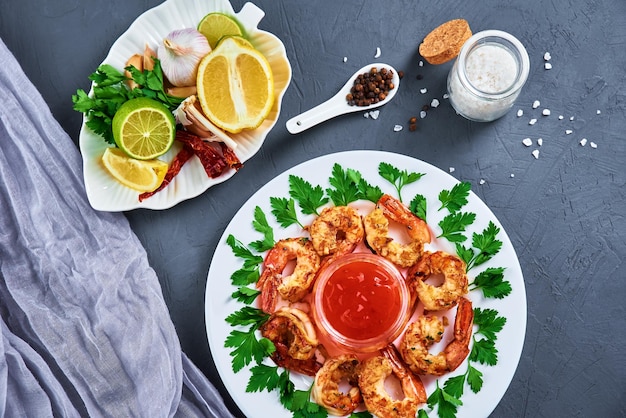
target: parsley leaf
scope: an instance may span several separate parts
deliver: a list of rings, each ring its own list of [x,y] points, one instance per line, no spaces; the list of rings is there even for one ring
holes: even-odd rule
[[[444,385],[444,391],[446,392],[455,398],[460,399],[463,394],[464,390],[463,391],[465,380],[465,374],[456,376],[447,380]]]
[[[256,206],[254,210],[254,219],[252,223],[255,230],[263,234],[263,240],[258,240],[250,243],[249,246],[258,252],[262,252],[266,251],[270,249],[274,246],[275,242],[272,227],[268,224],[267,219],[264,213],[260,207]]]
[[[243,286],[231,294],[232,298],[238,301],[248,305],[252,303],[257,297],[261,293],[260,291],[246,286]]]
[[[299,177],[290,174],[289,179],[289,192],[292,198],[298,202],[303,214],[314,214],[319,215],[317,209],[328,202],[328,198],[324,196],[324,191],[320,185],[314,187],[308,182]]]
[[[347,170],[347,174],[349,178],[357,187],[360,199],[367,200],[376,203],[380,198],[383,194],[382,190],[377,186],[373,186],[366,181],[362,176],[360,172],[356,170],[348,168]]]
[[[502,241],[496,239],[497,234],[500,232],[500,228],[495,225],[491,220],[487,227],[483,230],[481,234],[474,233],[472,239],[472,246],[478,250],[478,253],[472,257],[467,265],[467,270],[471,269],[471,268],[482,264],[489,260],[500,251],[502,245]]]
[[[474,393],[478,393],[481,389],[483,384],[483,377],[482,379],[483,373],[478,370],[470,365],[468,370],[467,377],[467,381],[471,389]]]
[[[295,202],[293,198],[291,199],[274,197],[270,197],[271,212],[275,217],[277,221],[281,227],[286,228],[291,225],[296,224],[303,228],[305,227],[300,223],[298,219],[297,214],[295,207]]]
[[[416,216],[425,221],[426,221],[427,205],[426,198],[420,194],[416,194],[412,201],[410,203],[409,208]]]
[[[467,238],[461,233],[465,231],[466,227],[470,225],[475,221],[476,215],[470,212],[455,212],[457,213],[450,214],[443,218],[438,224],[442,230],[442,233],[437,238],[445,238],[451,242],[464,242]]]
[[[244,259],[244,268],[256,267],[263,262],[263,258],[260,256],[254,254],[246,247],[231,234],[227,237],[226,242],[231,248],[234,254],[238,257]]]
[[[256,332],[260,327],[269,318],[268,314],[259,309],[246,306],[226,317],[226,321],[232,326],[249,326],[248,331],[232,330],[225,340],[224,346],[230,348],[235,348],[229,353],[232,357],[231,363],[233,371],[237,372],[249,364],[254,360],[257,364],[262,362],[263,358],[272,354],[275,350],[273,343],[269,340],[265,338],[257,339]]]
[[[478,289],[482,290],[483,294],[486,298],[494,298],[501,299],[507,296],[511,293],[512,289],[510,282],[503,279],[504,275],[504,268],[499,267],[497,268],[488,268],[476,276],[470,287],[470,290],[474,290]]]
[[[278,367],[274,366],[269,366],[262,364],[258,364],[250,368],[251,376],[246,388],[246,392],[259,392],[265,390],[269,392],[279,387],[280,381],[280,376],[278,372]]]
[[[332,187],[325,190],[335,206],[345,206],[352,202],[359,200],[360,195],[359,191],[348,174],[339,164],[335,163],[332,169],[332,175],[329,179],[329,182]]]
[[[428,406],[433,410],[436,406],[439,418],[455,418],[458,406],[462,405],[461,401],[447,393],[444,389],[440,388],[437,380],[437,385],[435,391],[428,397],[427,402]]]
[[[468,182],[462,182],[457,184],[450,190],[443,190],[439,193],[438,198],[441,203],[440,210],[447,208],[450,213],[458,212],[462,207],[468,203],[467,198],[472,185]]]
[[[238,270],[234,272],[231,276],[231,281],[234,286],[245,286],[257,282],[260,276],[260,271],[258,266],[254,267],[245,267]]]
[[[368,411],[363,411],[361,412],[354,412],[348,417],[351,418],[373,418],[373,415]]]
[[[474,324],[479,326],[476,334],[482,334],[488,339],[494,341],[497,339],[496,334],[501,331],[506,323],[506,318],[497,316],[498,312],[493,309],[486,309],[474,308]]]
[[[327,410],[314,402],[311,402],[311,391],[313,387],[312,384],[309,389],[305,391],[301,390],[294,390],[292,385],[288,391],[281,391],[281,402],[286,408],[292,412],[294,418],[324,418],[328,416]]]
[[[488,339],[484,339],[476,340],[475,338],[474,344],[470,353],[469,357],[470,361],[478,362],[482,364],[492,365],[490,366],[496,365],[498,360],[497,355],[498,351],[495,347],[495,341]]]
[[[399,200],[402,201],[401,192],[403,187],[418,180],[426,174],[424,173],[409,172],[406,170],[400,170],[388,163],[381,162],[378,168],[378,172],[381,177],[393,184],[397,192]]]

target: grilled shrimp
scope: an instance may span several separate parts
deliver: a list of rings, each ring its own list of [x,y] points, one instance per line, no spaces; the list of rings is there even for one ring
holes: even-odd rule
[[[429,348],[432,344],[441,341],[444,332],[444,328],[440,319],[435,316],[421,316],[408,326],[399,348],[403,359],[411,370],[418,374],[426,374],[440,376],[457,368],[465,359],[469,353],[469,344],[472,336],[473,320],[474,315],[471,301],[462,297],[459,301],[454,326],[454,338],[443,351],[435,355],[429,353]]]
[[[321,369],[317,372],[313,386],[312,395],[315,401],[320,405],[327,409],[330,414],[340,416],[348,415],[356,409],[362,401],[360,390],[358,386],[358,373],[360,361],[354,354],[344,354],[327,360]],[[339,387],[340,382],[346,381],[351,387],[346,393],[342,392]]]
[[[322,365],[317,361],[315,356],[319,343],[314,326],[308,315],[302,310],[290,307],[282,307],[272,314],[268,320],[263,324],[260,330],[263,337],[267,338],[274,343],[276,350],[271,357],[277,365],[313,377]]]
[[[309,240],[303,237],[279,240],[268,253],[264,261],[262,274],[257,283],[257,287],[261,290],[261,309],[269,314],[275,310],[279,295],[291,302],[296,302],[303,298],[310,290],[320,266],[320,259]],[[287,276],[282,274],[289,262],[295,260],[296,263],[293,272]]]
[[[431,241],[430,231],[426,222],[415,215],[401,202],[392,196],[385,194],[378,201],[375,209],[364,218],[365,231],[367,243],[377,254],[386,258],[401,267],[408,267],[416,263],[423,253],[423,246]],[[402,244],[389,237],[389,220],[404,226],[410,240],[407,244]]]
[[[352,252],[363,239],[364,235],[363,221],[358,211],[352,207],[346,206],[336,206],[324,208],[320,214],[311,224],[308,229],[314,247],[320,257],[329,256],[335,257]]]
[[[418,262],[407,271],[407,280],[419,299],[424,304],[424,308],[429,311],[435,311],[448,309],[456,305],[457,301],[468,292],[468,279],[466,273],[466,265],[459,257],[442,251],[425,253]],[[444,278],[443,282],[440,286],[436,286],[425,283],[428,278],[437,274],[442,274]]]
[[[395,346],[390,345],[382,350],[382,355],[371,357],[363,362],[359,378],[359,385],[363,399],[368,411],[379,417],[415,418],[419,405],[427,401],[427,395],[421,379],[408,369],[400,357]],[[404,399],[396,399],[388,393],[385,387],[385,381],[392,373],[399,379],[404,395]]]

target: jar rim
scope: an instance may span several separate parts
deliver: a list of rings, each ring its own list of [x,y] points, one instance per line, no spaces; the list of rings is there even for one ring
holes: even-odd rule
[[[463,45],[457,58],[456,64],[459,68],[458,73],[459,80],[464,87],[472,94],[485,100],[500,100],[508,97],[518,92],[523,86],[527,80],[530,68],[530,60],[527,51],[521,42],[514,36],[506,32],[498,30],[485,30],[472,35]],[[470,54],[480,46],[491,43],[501,45],[508,50],[516,61],[517,67],[517,73],[515,79],[512,84],[503,90],[495,93],[483,91],[475,86],[468,78],[465,70],[466,62]]]

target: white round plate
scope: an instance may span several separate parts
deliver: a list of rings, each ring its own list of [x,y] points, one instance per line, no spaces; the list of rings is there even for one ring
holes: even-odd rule
[[[408,156],[380,151],[349,151],[323,156],[301,164],[279,175],[254,194],[233,217],[218,244],[208,274],[205,299],[205,315],[209,345],[219,373],[229,393],[246,416],[250,418],[277,417],[291,417],[291,413],[280,404],[277,391],[248,393],[244,390],[250,377],[249,366],[234,374],[231,365],[230,348],[225,348],[224,343],[233,328],[225,321],[225,317],[245,306],[230,297],[236,289],[230,282],[231,273],[242,268],[243,261],[235,256],[225,240],[230,234],[245,245],[262,238],[261,234],[253,229],[254,210],[257,206],[262,209],[274,231],[275,240],[297,236],[307,236],[299,227],[294,226],[284,229],[277,224],[271,212],[270,197],[289,198],[289,176],[294,175],[306,180],[314,187],[319,185],[324,189],[331,187],[329,182],[334,164],[338,164],[345,170],[349,168],[359,171],[368,183],[381,188],[383,192],[398,196],[393,186],[378,174],[379,163],[384,162],[407,172],[426,173],[421,179],[404,187],[401,192],[403,200],[408,204],[416,194],[424,195],[427,203],[427,221],[435,237],[441,233],[438,223],[448,214],[447,210],[440,210],[439,193],[459,183],[456,179],[438,168]],[[498,362],[494,367],[472,362],[472,366],[483,373],[484,385],[478,393],[473,393],[466,384],[457,418],[488,416],[497,405],[511,382],[521,355],[526,329],[526,295],[522,271],[510,239],[493,213],[474,193],[470,192],[467,203],[460,211],[476,213],[476,220],[463,234],[470,238],[463,244],[470,247],[472,233],[482,233],[491,220],[501,230],[496,238],[503,242],[502,248],[490,261],[469,270],[470,284],[474,276],[489,267],[505,267],[504,279],[510,283],[513,292],[502,299],[484,298],[480,290],[471,291],[468,297],[472,300],[474,308],[495,309],[500,317],[506,318],[506,324],[497,335]],[[454,248],[447,240],[439,238],[427,245],[427,249],[454,252]],[[292,372],[292,377],[297,389],[308,390],[312,379]],[[467,371],[467,359],[456,371],[439,378],[439,387],[449,378]],[[435,378],[424,378],[424,382],[428,396],[436,389]],[[314,215],[305,216],[298,212],[298,219],[304,224],[310,223]],[[435,412],[429,412],[431,417],[437,416]]]
[[[129,28],[113,45],[103,63],[109,64],[122,71],[129,57],[137,53],[142,53],[146,43],[156,50],[156,46],[172,30],[184,28],[196,28],[202,17],[211,12],[221,12],[236,17],[243,26],[250,41],[268,60],[273,72],[276,98],[272,110],[260,127],[237,134],[231,134],[238,144],[235,152],[241,162],[247,161],[260,149],[267,135],[278,120],[283,96],[291,80],[291,68],[283,43],[274,35],[256,27],[264,15],[263,11],[251,3],[246,3],[237,14],[227,0],[168,0],[145,12],[134,21]],[[124,211],[138,208],[159,209],[167,209],[184,200],[195,197],[214,185],[225,181],[235,174],[235,170],[230,169],[214,180],[208,177],[197,157],[192,157],[168,186],[148,199],[139,202],[139,193],[118,183],[111,175],[106,172],[100,161],[105,149],[110,146],[99,136],[86,127],[84,117],[79,137],[79,144],[83,160],[84,180],[89,201],[93,208],[102,211]],[[170,163],[179,147],[174,147],[160,159]]]

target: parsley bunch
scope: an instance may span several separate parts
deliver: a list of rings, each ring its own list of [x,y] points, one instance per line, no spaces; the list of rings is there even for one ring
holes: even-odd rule
[[[161,102],[172,111],[177,108],[183,99],[172,96],[166,93],[164,87],[164,80],[160,61],[154,57],[154,69],[139,71],[135,66],[129,66],[124,69],[131,73],[131,79],[135,81],[140,87],[130,90],[125,83],[129,78],[109,64],[102,64],[88,77],[93,83],[93,94],[91,98],[84,90],[80,89],[72,97],[73,109],[84,114],[86,118],[86,125],[95,133],[102,136],[107,143],[115,144],[111,126],[113,117],[121,105],[128,100],[139,97],[147,97]]]

